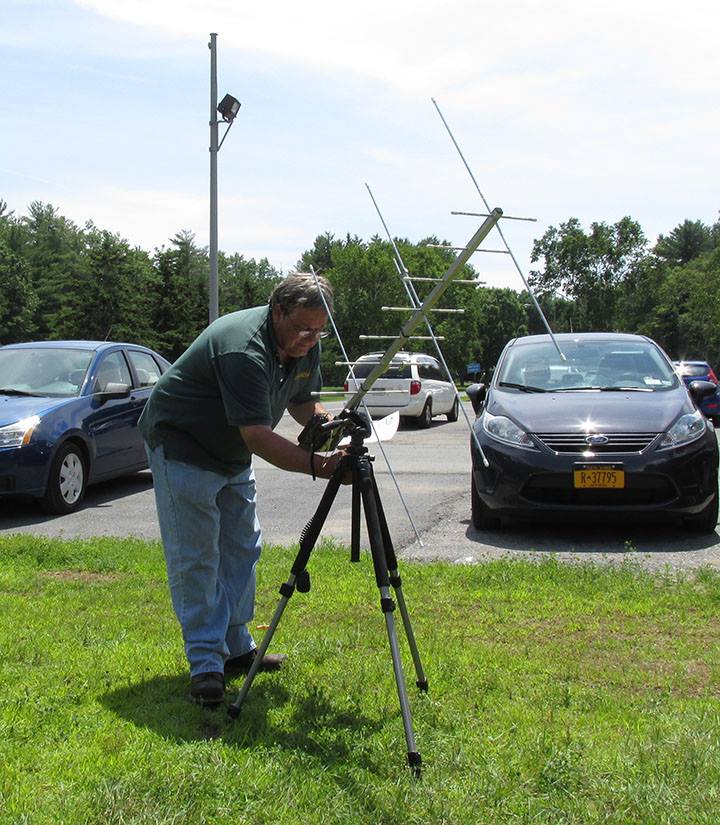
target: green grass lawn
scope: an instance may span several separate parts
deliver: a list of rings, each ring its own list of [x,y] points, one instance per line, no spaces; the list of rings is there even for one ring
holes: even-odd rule
[[[272,647],[291,656],[282,672],[257,676],[238,720],[192,705],[186,697],[188,678],[178,629],[171,611],[159,544],[129,540],[60,541],[10,535],[0,541],[0,822],[28,825],[291,823],[425,823],[439,825],[494,823],[708,823],[720,821],[720,576],[705,570],[688,579],[652,576],[632,567],[563,566],[552,559],[539,564],[506,561],[474,566],[440,564],[402,565],[404,589],[431,689],[419,694],[398,612],[397,618],[417,743],[425,764],[422,780],[414,780],[406,765],[406,748],[385,627],[369,560],[353,565],[346,550],[326,544],[311,556],[312,591],[291,598]],[[260,568],[256,625],[270,620],[294,555],[292,549],[266,548]],[[242,682],[231,682],[228,703]]]

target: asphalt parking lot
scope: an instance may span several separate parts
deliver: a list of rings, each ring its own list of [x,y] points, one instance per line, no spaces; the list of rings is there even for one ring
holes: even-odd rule
[[[479,533],[470,524],[468,426],[462,414],[455,424],[438,417],[427,431],[402,427],[383,451],[371,444],[377,481],[395,548],[399,558],[471,563],[502,557],[539,558],[550,555],[569,561],[589,559],[605,563],[634,562],[653,569],[671,568],[685,570],[706,566],[720,569],[720,536],[691,534],[671,524],[599,524],[509,523],[500,530]],[[128,478],[91,487],[81,510],[66,516],[45,516],[32,504],[0,500],[0,534],[21,533],[69,538],[99,536],[134,536],[151,539],[159,538],[150,473],[146,471]],[[257,459],[258,512],[267,544],[294,544],[318,505],[325,483],[303,475],[283,472]],[[345,487],[340,490],[324,526],[323,535],[350,543],[350,489]],[[294,439],[300,428],[286,415],[277,430]]]

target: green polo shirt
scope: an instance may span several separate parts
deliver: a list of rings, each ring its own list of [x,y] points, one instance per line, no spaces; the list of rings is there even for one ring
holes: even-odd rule
[[[320,346],[314,346],[307,355],[283,365],[279,359],[269,306],[260,306],[225,315],[212,323],[158,380],[138,422],[142,435],[151,448],[163,444],[166,457],[230,475],[240,471],[251,463],[251,454],[237,428],[252,425],[276,426],[289,404],[299,404],[312,400],[311,392],[320,390],[322,383],[319,364]]]

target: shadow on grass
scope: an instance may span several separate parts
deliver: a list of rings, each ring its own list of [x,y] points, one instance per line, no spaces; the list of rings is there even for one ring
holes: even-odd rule
[[[350,763],[374,771],[384,770],[363,749],[353,750],[352,743],[363,743],[366,737],[381,730],[386,722],[362,714],[356,706],[340,707],[334,696],[323,687],[300,685],[293,690],[293,695],[271,675],[258,675],[249,691],[238,718],[232,721],[226,710],[236,698],[242,683],[242,678],[229,682],[224,703],[215,709],[201,708],[189,699],[189,678],[184,675],[160,676],[114,690],[101,697],[102,704],[119,717],[127,720],[140,728],[151,730],[166,739],[182,743],[219,739],[228,745],[244,750],[282,748],[292,751],[301,751],[328,766]]]

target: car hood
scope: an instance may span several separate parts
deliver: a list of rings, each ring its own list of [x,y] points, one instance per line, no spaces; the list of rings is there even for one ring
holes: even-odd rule
[[[694,407],[685,389],[680,387],[672,390],[653,392],[629,392],[625,391],[599,392],[590,391],[531,393],[500,390],[494,387],[487,402],[487,410],[494,415],[507,415],[529,432],[560,432],[577,431],[578,427],[591,422],[593,431],[626,432],[665,432],[683,412],[692,412]]]
[[[11,396],[0,394],[0,427],[36,415],[41,415],[78,399],[75,398],[55,398],[45,397]]]

